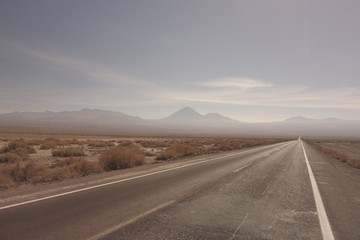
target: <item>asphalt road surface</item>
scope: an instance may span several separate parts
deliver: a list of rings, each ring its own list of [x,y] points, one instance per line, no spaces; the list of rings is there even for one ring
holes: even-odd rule
[[[101,185],[94,186],[30,201],[19,201],[13,205],[0,206],[0,239],[161,239],[321,239],[335,239],[360,240],[360,171],[318,152],[299,140],[212,156],[206,156],[195,160],[183,161],[171,167],[160,170],[153,169],[141,174]]]

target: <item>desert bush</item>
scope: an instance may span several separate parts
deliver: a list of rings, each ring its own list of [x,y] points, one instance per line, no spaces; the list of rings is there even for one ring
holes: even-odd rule
[[[196,148],[189,144],[177,142],[174,142],[164,151],[159,154],[156,159],[159,160],[166,160],[173,159],[181,157],[189,156],[193,155],[197,155],[199,152],[200,151]]]
[[[139,140],[136,142],[145,148],[161,148],[168,147],[169,145],[169,143],[164,141],[154,140]]]
[[[0,168],[0,190],[4,190],[9,188],[15,185],[15,183],[10,175],[6,174],[3,174]]]
[[[17,139],[19,140],[14,140],[10,142],[4,147],[0,150],[0,163],[13,163],[22,161],[26,160],[29,156],[29,154],[34,153],[36,152],[34,148],[30,146],[22,139]]]
[[[8,153],[0,154],[0,163],[14,163],[24,161],[28,156],[28,154],[23,154],[10,152],[6,152]]]
[[[351,159],[347,161],[348,164],[356,168],[360,168],[360,160],[352,159]]]
[[[53,149],[57,147],[57,145],[56,144],[48,143],[44,143],[40,145],[40,150],[44,150]]]
[[[27,142],[23,139],[18,139],[10,142],[4,147],[2,148],[0,152],[2,153],[11,152],[18,152],[25,153],[29,154],[36,153],[35,149],[27,144]]]
[[[112,147],[116,145],[112,142],[110,142],[99,140],[88,140],[84,142],[86,143],[84,144],[86,144],[91,147],[100,147],[98,148],[105,147]]]
[[[69,146],[73,144],[80,145],[81,143],[80,141],[76,139],[66,140],[62,140],[54,138],[48,138],[44,140],[43,139],[41,146],[40,144],[40,149],[44,150],[49,149],[54,149],[58,147],[65,146]]]
[[[52,151],[52,156],[57,157],[72,157],[81,156],[85,156],[85,153],[83,148],[80,148],[68,147],[66,148],[56,149]]]
[[[43,142],[43,140],[39,139],[29,139],[31,140],[27,140],[26,143],[30,146],[38,146],[42,144]]]
[[[129,148],[135,148],[133,147],[137,148],[137,144],[136,146],[133,141],[127,140],[120,141],[122,140],[118,141],[118,143],[119,145],[117,146]]]
[[[98,162],[91,162],[84,158],[72,158],[74,157],[67,159],[60,161],[59,161],[54,165],[52,167],[53,169],[58,168],[63,168],[63,169],[67,168],[77,176],[85,176],[89,175],[93,173],[98,173],[102,171],[102,169]]]
[[[0,178],[6,179],[10,179],[15,183],[27,182],[31,182],[32,180],[37,178],[41,178],[44,168],[32,162],[22,163],[17,162],[19,163],[9,164],[8,164],[4,166],[0,169],[2,177]]]
[[[246,139],[236,140],[232,140],[222,139],[224,140],[219,140],[215,141],[212,147],[212,150],[216,152],[217,151],[227,151],[245,148],[274,143],[281,142],[278,140],[274,140],[254,139]]]
[[[98,173],[102,171],[102,169],[98,162],[91,162],[83,158],[70,158],[57,165],[50,168],[43,166],[37,164],[31,161],[26,163],[20,162],[12,164],[8,164],[0,166],[0,189],[5,189],[18,184],[27,183],[35,184],[40,183],[44,183],[63,180],[64,179],[85,176],[95,173]]]
[[[121,147],[117,147],[102,153],[99,159],[99,162],[103,169],[107,171],[128,168],[136,166],[141,165],[145,162],[145,157],[143,153],[137,148],[133,147],[129,148]]]

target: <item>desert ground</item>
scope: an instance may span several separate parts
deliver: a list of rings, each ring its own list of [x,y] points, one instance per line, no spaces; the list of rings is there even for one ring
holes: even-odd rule
[[[314,147],[318,150],[353,167],[360,168],[360,140],[356,139],[328,139],[321,138],[317,139],[309,139],[305,141]]]
[[[178,160],[183,158],[234,150],[286,141],[288,139],[236,138],[212,138],[190,137],[135,137],[88,135],[19,134],[1,133],[0,138],[0,189],[4,190],[27,184],[40,184],[53,182],[71,178],[75,178],[143,165],[148,165]]]

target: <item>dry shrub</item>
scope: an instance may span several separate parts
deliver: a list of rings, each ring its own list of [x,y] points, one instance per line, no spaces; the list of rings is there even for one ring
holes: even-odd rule
[[[81,156],[85,156],[85,153],[83,148],[82,148],[66,147],[68,148],[64,148],[55,150],[52,151],[52,156],[57,157],[72,157]]]
[[[27,144],[27,142],[23,139],[18,139],[10,142],[4,147],[0,150],[1,153],[12,152],[18,152],[25,153],[29,154],[36,153],[35,149]]]
[[[99,162],[105,171],[115,170],[119,169],[130,168],[135,166],[142,165],[145,161],[145,157],[143,153],[137,148],[133,147],[127,148],[122,147],[118,147],[102,153],[99,159]]]
[[[32,162],[27,162],[26,164],[24,163],[7,164],[7,165],[1,167],[0,171],[1,179],[11,179],[12,183],[32,182],[36,182],[36,178],[37,179],[41,178],[44,168]],[[1,182],[0,185],[4,185]]]
[[[57,162],[52,168],[58,168],[69,169],[71,173],[72,171],[77,176],[85,176],[89,175],[93,173],[98,173],[102,171],[102,169],[98,162],[91,162],[84,158],[71,158],[61,161]]]
[[[41,145],[40,144],[40,149],[45,150],[49,149],[53,149],[57,147],[58,146],[64,146],[61,144],[61,140],[60,140],[53,138],[48,138],[44,140],[43,141]]]
[[[15,185],[16,185],[11,176],[7,174],[3,174],[0,168],[0,190],[8,189],[9,188]]]
[[[245,148],[275,143],[280,142],[280,140],[275,140],[255,139],[248,139],[234,140],[230,140],[224,139],[222,140],[218,140],[213,143],[213,145],[212,150],[216,152],[217,151],[227,151]]]
[[[29,139],[31,140],[27,140],[26,143],[31,146],[38,146],[42,144],[43,142],[43,140],[39,139]]]
[[[57,147],[65,146],[76,145],[81,145],[81,143],[80,141],[76,139],[66,140],[62,140],[54,138],[48,138],[44,140],[43,139],[41,146],[40,144],[40,149],[44,150],[47,149],[54,149]]]
[[[29,155],[23,155],[18,153],[6,152],[8,153],[0,154],[0,163],[14,163],[24,161],[27,157]]]
[[[24,139],[18,139],[10,142],[4,147],[0,149],[0,163],[11,163],[20,162],[26,160],[29,156],[29,154],[34,153],[36,152],[34,148],[28,145]]]
[[[118,141],[119,145],[117,145],[121,147],[132,148],[137,147],[137,145],[133,144],[135,143],[129,140],[120,141],[122,140]]]
[[[181,157],[190,156],[199,154],[199,150],[188,143],[184,143],[177,142],[173,143],[164,151],[158,155],[156,159],[159,160],[166,160],[173,159]]]
[[[8,164],[0,166],[0,189],[6,189],[13,186],[24,183],[29,183],[33,184],[50,182],[63,180],[64,179],[85,176],[95,173],[98,173],[102,171],[101,166],[96,162],[91,162],[85,159],[81,158],[70,158],[50,168],[45,167],[37,164],[31,161],[26,163],[22,163]]]
[[[360,168],[360,160],[353,159],[349,159],[347,163],[352,166],[356,168]]]
[[[112,142],[110,142],[99,140],[88,140],[84,142],[86,144],[91,147],[95,147],[99,148],[104,147],[112,147],[116,145]]]
[[[164,141],[154,140],[139,140],[136,142],[145,148],[161,148],[168,147],[169,145],[169,143]]]

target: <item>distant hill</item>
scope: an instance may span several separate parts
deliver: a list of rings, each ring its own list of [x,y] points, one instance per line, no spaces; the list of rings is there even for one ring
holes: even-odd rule
[[[240,124],[240,122],[217,113],[210,113],[203,115],[197,112],[189,107],[185,107],[165,118],[158,121],[164,124],[170,124],[168,125],[176,124],[182,126],[192,126],[204,128],[204,127],[209,128],[224,128],[226,124],[231,124],[235,125]]]
[[[119,112],[108,111],[93,109],[85,109],[78,111],[74,111],[52,112],[48,111],[39,113],[35,112],[17,112],[5,114],[0,114],[0,131],[17,131],[47,132],[86,133],[114,133],[119,132],[130,133],[143,131],[149,125],[146,120]]]
[[[93,109],[83,109],[79,111],[47,112],[16,112],[4,114],[0,114],[0,131],[5,132],[33,132],[87,134],[116,134],[139,135],[220,135],[243,136],[295,136],[344,137],[360,137],[360,121],[351,121],[332,118],[322,119],[314,119],[298,116],[277,122],[261,123],[244,123],[224,116],[218,113],[210,113],[203,115],[189,107],[185,107],[165,118],[154,120],[148,120],[118,112]]]

